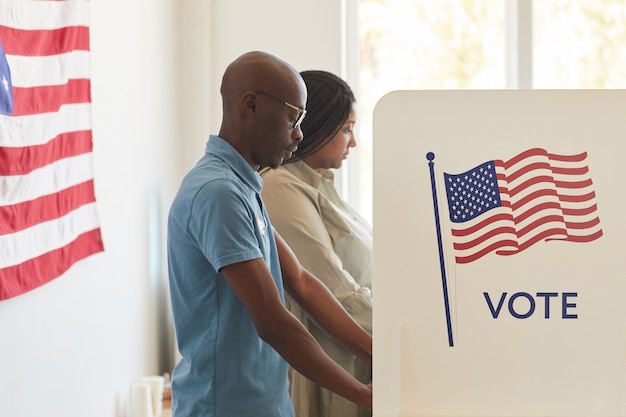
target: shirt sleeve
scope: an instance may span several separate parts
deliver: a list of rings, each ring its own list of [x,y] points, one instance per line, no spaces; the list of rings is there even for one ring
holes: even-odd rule
[[[228,180],[208,182],[201,187],[192,202],[191,213],[188,228],[189,235],[193,238],[215,270],[219,271],[222,267],[235,263],[263,257],[255,231],[255,220],[258,214],[245,197],[244,193]]]

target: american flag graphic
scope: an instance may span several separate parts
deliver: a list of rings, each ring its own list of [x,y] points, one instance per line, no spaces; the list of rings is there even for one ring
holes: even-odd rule
[[[59,276],[79,260],[103,250],[94,193],[92,157],[91,104],[89,52],[89,2],[80,0],[64,1],[0,1],[0,299],[10,298],[40,286]]]
[[[444,174],[444,178],[456,264],[470,263],[492,252],[501,255],[514,255],[541,241],[559,240],[574,242],[589,242],[600,238],[603,234],[597,211],[596,196],[586,161],[587,152],[574,155],[561,155],[550,153],[543,149],[536,148],[525,151],[507,161],[497,160],[488,161],[460,174]]]

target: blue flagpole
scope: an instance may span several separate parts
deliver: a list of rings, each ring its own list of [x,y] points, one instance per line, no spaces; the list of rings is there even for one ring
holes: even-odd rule
[[[444,301],[448,334],[449,347],[454,347],[451,319],[449,300],[444,257],[442,238],[437,195],[434,168],[434,161],[435,156],[433,152],[428,152],[426,156],[429,162],[428,162],[430,173],[435,219],[439,253],[442,281]]]

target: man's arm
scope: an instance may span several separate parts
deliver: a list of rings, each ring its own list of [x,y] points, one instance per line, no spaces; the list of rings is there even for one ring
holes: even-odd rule
[[[331,292],[319,279],[303,268],[293,252],[279,234],[275,231],[275,235],[285,289],[290,295],[319,327],[324,330],[340,344],[348,349],[371,365],[372,361],[372,338],[346,311]]]
[[[295,369],[307,378],[363,407],[372,408],[372,391],[371,384],[367,385],[362,384],[329,357],[301,323],[284,307],[269,269],[263,259],[256,259],[226,266],[220,270],[227,282],[240,301],[245,305],[254,323],[260,337],[269,344]]]

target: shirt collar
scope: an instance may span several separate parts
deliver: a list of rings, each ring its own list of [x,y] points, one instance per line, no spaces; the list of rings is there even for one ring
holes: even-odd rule
[[[334,180],[334,174],[331,170],[319,168],[320,169],[314,169],[301,160],[297,160],[291,163],[282,166],[308,184],[317,188],[323,180],[328,181],[332,183]]]
[[[255,192],[260,193],[262,188],[262,182],[261,178],[257,172],[251,168],[247,161],[244,158],[232,145],[216,135],[210,135],[209,141],[207,142],[206,149],[206,153],[213,155],[225,162],[242,181],[252,188]]]

